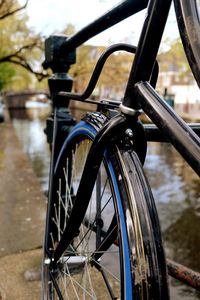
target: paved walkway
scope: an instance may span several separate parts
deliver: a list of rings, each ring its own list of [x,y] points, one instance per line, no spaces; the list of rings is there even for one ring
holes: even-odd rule
[[[24,300],[22,299],[34,300],[41,299],[41,286],[40,275],[43,235],[45,219],[46,199],[42,191],[39,183],[26,156],[23,152],[11,123],[0,123],[0,300],[8,299],[9,300]]]

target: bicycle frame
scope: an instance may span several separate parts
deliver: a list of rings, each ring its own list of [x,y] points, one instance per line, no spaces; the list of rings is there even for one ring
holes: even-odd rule
[[[198,175],[200,175],[200,141],[197,135],[192,131],[188,125],[183,122],[173,110],[170,110],[159,95],[145,83],[151,80],[152,73],[154,68],[159,47],[167,19],[172,0],[154,0],[149,2],[147,16],[144,23],[129,79],[121,107],[121,111],[125,114],[131,114],[132,111],[142,108],[150,119],[161,129],[163,133],[186,160]],[[92,36],[115,24],[130,15],[142,10],[147,4],[147,0],[135,1],[131,1],[127,0],[113,10],[86,27],[81,31],[70,39],[64,42],[60,49],[61,53],[78,45]],[[84,94],[80,98],[72,94],[68,94],[72,99],[85,100]],[[110,22],[105,26],[105,21],[109,16]],[[60,93],[67,98],[67,93]],[[171,120],[176,120],[171,127]],[[127,16],[127,8],[130,9]],[[176,2],[179,0],[173,0]]]
[[[136,1],[126,0],[108,13],[89,25],[79,32],[61,44],[57,53],[64,60],[66,52],[69,57],[69,52],[90,38],[131,15],[145,8],[148,3],[147,16],[145,20],[131,71],[123,100],[120,106],[121,114],[114,119],[111,119],[99,133],[94,141],[94,145],[90,150],[89,155],[84,170],[84,176],[87,180],[81,180],[79,187],[76,201],[76,205],[83,204],[83,200],[81,196],[83,185],[86,190],[84,193],[84,205],[86,210],[92,192],[97,173],[98,168],[103,158],[104,151],[110,142],[111,138],[117,136],[118,129],[128,125],[136,130],[136,119],[141,108],[160,130],[162,134],[180,153],[197,174],[200,175],[200,140],[198,136],[163,100],[149,83],[151,81],[154,68],[159,47],[172,0],[134,0]],[[79,95],[70,93],[71,87],[67,91],[60,89],[57,94],[59,98],[55,98],[55,107],[61,107],[59,102],[62,97],[62,106],[65,100],[72,99],[84,102],[86,94]],[[66,237],[65,230],[55,253],[53,266],[59,259],[70,242],[71,237]],[[79,227],[79,222],[76,215],[76,222],[71,217],[68,223],[73,222],[75,232]],[[54,135],[56,140],[57,131],[55,125]],[[52,62],[47,61],[46,66],[51,65]],[[90,178],[88,180],[88,174],[90,174]],[[176,2],[180,0],[173,0]],[[109,16],[109,22],[107,22]]]

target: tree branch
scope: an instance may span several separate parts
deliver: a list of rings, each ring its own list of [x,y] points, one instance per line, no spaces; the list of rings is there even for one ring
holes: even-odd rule
[[[33,74],[37,77],[38,81],[40,81],[45,78],[49,76],[46,72],[40,72],[34,71],[30,65],[24,60],[19,60],[12,58],[9,61],[9,62],[20,66],[27,70]],[[19,56],[18,58],[20,58]]]
[[[37,77],[38,81],[40,81],[45,78],[49,76],[47,72],[40,72],[34,71],[30,64],[21,56],[19,55],[11,55],[6,57],[5,57],[0,60],[0,63],[7,62],[17,65],[21,66],[22,67],[27,70],[33,74]]]
[[[16,13],[17,12],[22,10],[26,8],[27,5],[29,0],[26,0],[25,4],[22,6],[15,9],[7,9],[9,10],[1,15],[0,16],[0,20],[1,20],[7,17]],[[2,0],[1,4],[0,2],[0,7],[2,7],[5,2],[6,1]]]
[[[24,45],[18,49],[18,50],[11,54],[5,56],[1,58],[0,59],[0,63],[8,61],[13,57],[15,57],[19,54],[24,50],[27,49],[31,49],[37,45],[37,42],[33,42],[33,43],[25,45]]]

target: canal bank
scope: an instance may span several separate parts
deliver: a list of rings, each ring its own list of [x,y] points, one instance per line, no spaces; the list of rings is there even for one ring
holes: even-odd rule
[[[26,155],[23,153],[21,145],[17,137],[13,125],[9,122],[0,124],[0,299],[7,299],[12,300],[17,299],[21,300],[26,299],[35,300],[41,298],[41,285],[40,276],[43,236],[45,219],[46,197],[45,197],[38,180]]]

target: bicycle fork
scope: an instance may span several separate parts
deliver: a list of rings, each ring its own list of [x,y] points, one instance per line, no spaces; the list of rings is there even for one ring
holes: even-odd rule
[[[60,241],[54,253],[54,256],[52,260],[52,268],[56,264],[79,230],[81,223],[87,209],[92,193],[101,163],[103,159],[105,149],[110,147],[114,141],[115,144],[119,138],[119,133],[122,132],[128,128],[133,128],[135,135],[136,139],[138,139],[137,146],[135,150],[138,154],[138,155],[143,163],[146,152],[146,141],[144,132],[143,127],[137,118],[138,112],[134,118],[132,115],[131,120],[123,114],[118,114],[113,118],[108,121],[100,130],[97,134],[93,142],[88,155],[81,179],[79,185],[77,193],[75,202],[69,219]]]

